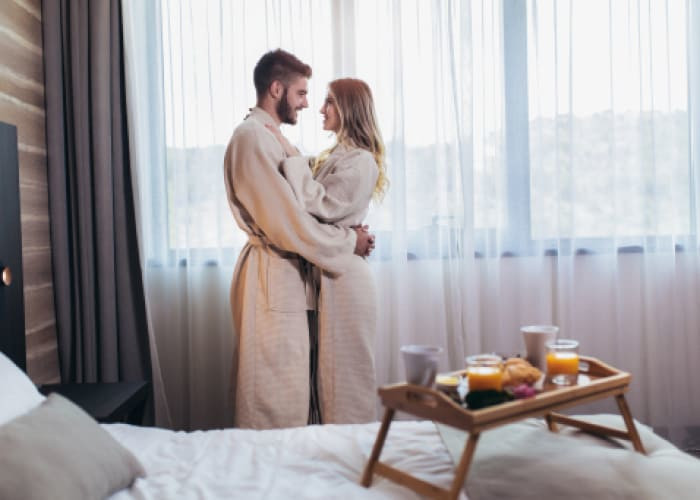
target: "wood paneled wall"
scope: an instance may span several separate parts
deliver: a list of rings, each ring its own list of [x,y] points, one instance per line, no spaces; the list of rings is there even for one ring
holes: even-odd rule
[[[35,383],[59,382],[59,374],[52,273],[48,197],[42,34],[41,13],[41,0],[0,0],[0,120],[17,126],[19,147],[19,168],[23,254],[23,269],[28,373]]]

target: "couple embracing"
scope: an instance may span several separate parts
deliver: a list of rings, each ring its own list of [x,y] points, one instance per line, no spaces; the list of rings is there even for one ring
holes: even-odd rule
[[[348,78],[331,81],[321,111],[324,129],[335,133],[336,145],[314,157],[301,156],[279,131],[280,123],[296,124],[298,111],[308,107],[307,91],[311,68],[289,53],[280,49],[264,54],[253,71],[258,103],[234,132],[225,154],[224,167],[228,200],[236,222],[248,234],[248,242],[241,251],[232,279],[231,302],[235,335],[234,374],[235,426],[258,429],[297,426],[309,423],[357,423],[375,420],[376,389],[373,350],[376,325],[376,293],[370,267],[364,259],[374,247],[374,238],[362,224],[371,199],[381,197],[387,185],[384,147],[377,123],[371,91],[364,81]]]

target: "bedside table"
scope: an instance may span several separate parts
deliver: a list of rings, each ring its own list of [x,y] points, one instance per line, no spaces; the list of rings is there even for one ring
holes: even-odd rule
[[[45,395],[55,392],[67,398],[80,407],[99,422],[104,423],[126,423],[138,425],[142,423],[143,414],[150,389],[150,382],[143,381],[139,382],[99,383],[82,383],[52,384],[40,386],[39,391]]]

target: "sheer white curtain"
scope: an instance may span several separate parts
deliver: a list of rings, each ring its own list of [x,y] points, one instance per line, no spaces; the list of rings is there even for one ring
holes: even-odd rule
[[[263,51],[282,46],[313,66],[309,110],[302,112],[300,125],[284,131],[303,150],[315,153],[330,143],[317,117],[328,80],[346,75],[365,79],[373,89],[388,153],[390,189],[383,203],[372,207],[368,221],[379,240],[371,260],[379,290],[379,324],[376,351],[378,384],[402,380],[399,345],[416,342],[444,345],[443,369],[462,367],[464,355],[481,351],[520,352],[519,325],[544,322],[560,324],[562,336],[580,339],[584,351],[635,373],[630,403],[637,419],[670,429],[697,423],[700,395],[693,381],[692,357],[700,353],[699,276],[697,244],[697,68],[697,3],[680,1],[451,1],[385,0],[213,1],[163,0],[158,3],[126,1],[125,25],[151,42],[133,44],[129,56],[142,64],[130,80],[139,88],[132,114],[142,122],[138,163],[148,299],[175,427],[198,428],[227,425],[231,411],[228,395],[232,339],[227,294],[233,265],[244,240],[226,207],[222,176],[223,149],[232,131],[255,101],[251,70]]]
[[[567,336],[580,339],[584,350],[633,373],[634,380],[630,397],[636,417],[665,430],[677,441],[682,441],[685,427],[698,424],[700,390],[693,382],[691,353],[700,353],[699,280],[697,233],[697,152],[697,106],[694,102],[700,94],[697,78],[688,78],[700,46],[689,37],[697,28],[697,2],[654,0],[627,2],[601,0],[586,2],[535,1],[527,4],[527,62],[529,158],[529,228],[535,254],[550,251],[558,256],[552,260],[552,318]]]

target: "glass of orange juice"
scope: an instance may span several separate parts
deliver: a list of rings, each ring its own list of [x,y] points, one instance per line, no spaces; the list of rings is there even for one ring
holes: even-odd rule
[[[547,371],[547,376],[552,383],[559,385],[575,385],[578,379],[579,357],[578,353],[579,347],[579,342],[575,340],[563,339],[559,339],[546,343],[547,355],[546,359]]]
[[[498,391],[502,391],[502,380],[503,362],[500,356],[493,354],[480,354],[466,357],[467,367],[467,379],[470,391],[494,390]]]

